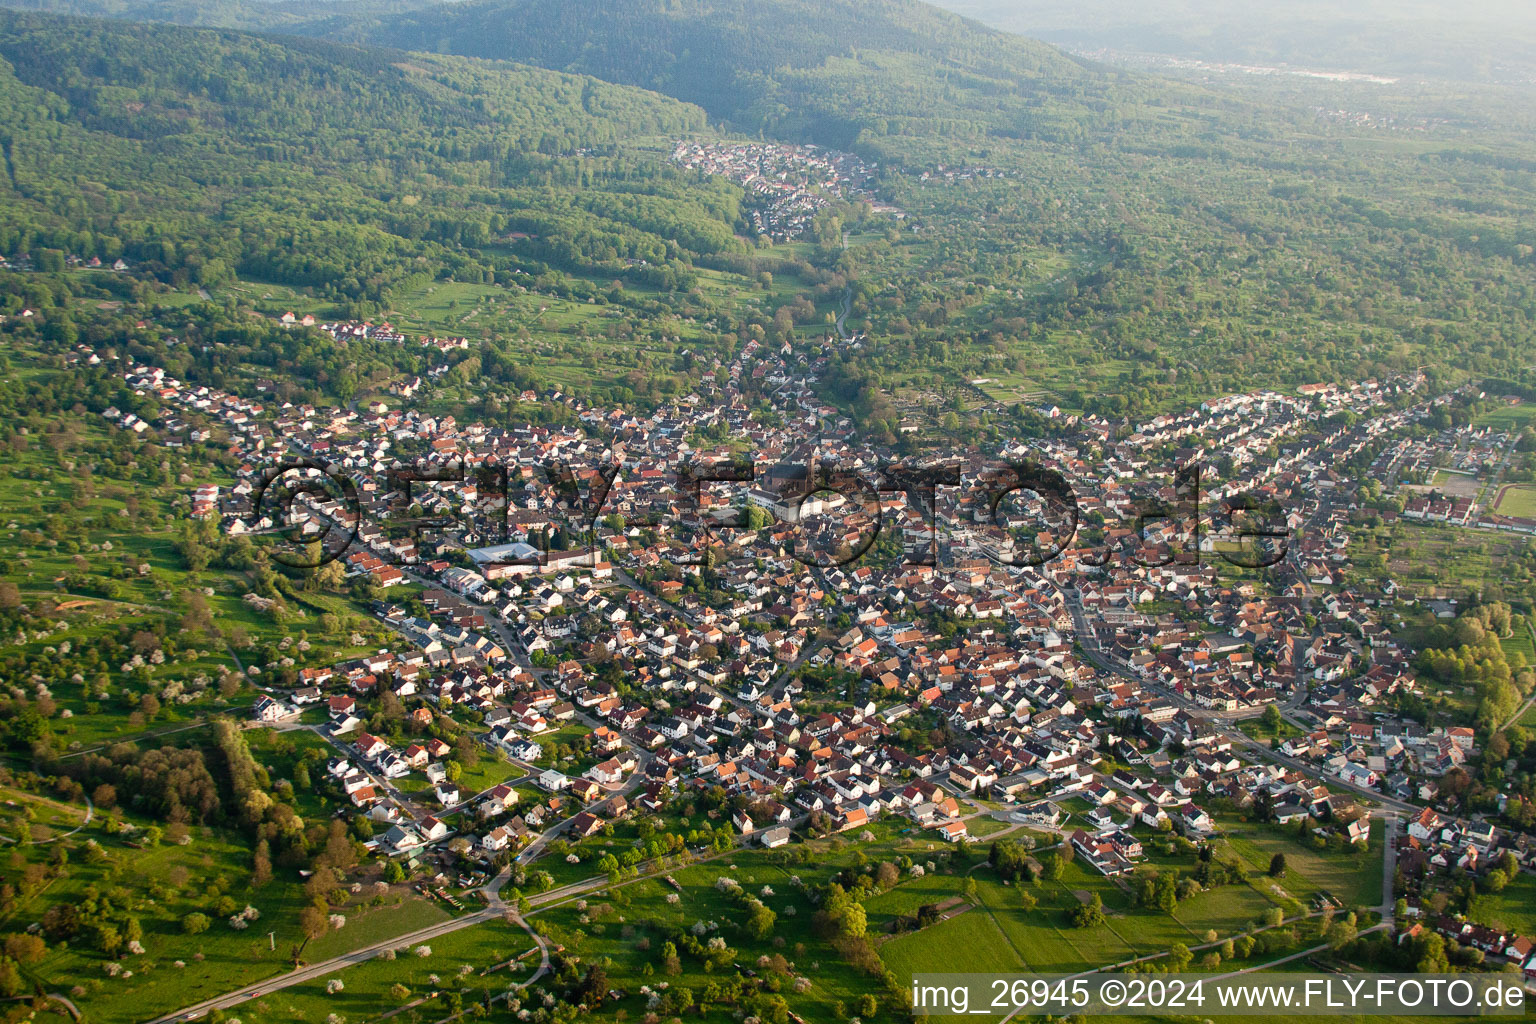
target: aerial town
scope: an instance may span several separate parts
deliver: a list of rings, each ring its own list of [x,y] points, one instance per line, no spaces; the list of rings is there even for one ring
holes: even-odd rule
[[[994,1024],[1207,1024],[1241,1006],[1266,1019],[1520,1016],[1536,993],[1536,359],[1536,5],[1206,3],[1022,4],[1004,0],[380,0],[364,4],[0,2],[0,1024],[913,1024],[985,1016]],[[1372,978],[1402,998],[1361,1002]]]
[[[1408,483],[1438,471],[1479,474],[1497,495],[1514,436],[1430,426],[1435,411],[1464,395],[1426,393],[1422,376],[1236,395],[1127,427],[1083,416],[1053,436],[1009,443],[997,455],[1051,466],[1071,484],[1082,526],[1070,533],[1037,502],[987,506],[983,453],[957,453],[960,479],[930,506],[880,481],[901,456],[859,443],[847,419],[815,397],[819,361],[750,346],[676,406],[644,416],[572,402],[579,427],[500,430],[375,403],[359,410],[249,402],[136,363],[119,365],[125,383],[165,404],[158,424],[107,410],[117,427],[177,437],[192,412],[223,422],[241,468],[231,486],[196,488],[191,510],[230,535],[320,544],[363,592],[396,641],[372,655],[300,671],[289,684],[263,684],[251,718],[280,728],[317,706],[332,754],[325,766],[350,804],[379,824],[368,847],[474,891],[511,865],[535,865],[630,815],[660,812],[680,793],[719,790],[734,841],[776,850],[797,836],[864,832],[872,822],[897,820],[951,845],[978,842],[977,823],[1060,835],[1092,871],[1113,879],[1143,863],[1147,830],[1203,843],[1222,829],[1215,813],[1250,812],[1348,847],[1376,839],[1388,862],[1378,912],[1392,915],[1397,884],[1413,926],[1482,945],[1536,977],[1529,937],[1494,935],[1428,909],[1436,875],[1536,865],[1533,837],[1494,821],[1517,808],[1500,793],[1494,816],[1458,814],[1442,790],[1482,756],[1473,728],[1420,721],[1402,710],[1429,686],[1393,626],[1424,599],[1441,619],[1457,614],[1446,602],[1351,578],[1347,541],[1368,493],[1337,467],[1365,460],[1410,516],[1529,533],[1536,524]],[[1234,558],[1219,503],[1240,493],[1275,502],[1288,545],[1260,571]],[[424,728],[444,719],[459,736],[392,745],[365,726],[387,704]],[[739,397],[743,374],[783,378],[774,398],[785,427],[761,425]],[[690,441],[692,427],[718,423],[751,442],[755,472],[733,474],[730,450]],[[466,743],[505,769],[483,789],[459,778]],[[320,478],[319,464],[356,487],[299,489],[272,504],[273,479]],[[1167,483],[1175,466],[1210,466],[1194,505]],[[836,464],[858,482],[809,488],[814,468]],[[1052,558],[1019,561],[1019,551],[1045,545]]]
[[[722,176],[744,187],[752,207],[750,217],[755,232],[779,242],[797,238],[808,232],[816,213],[835,201],[868,203],[877,211],[900,216],[899,210],[879,200],[872,186],[879,168],[849,153],[817,147],[774,143],[707,143],[684,140],[678,142],[671,153],[672,162],[691,170]]]

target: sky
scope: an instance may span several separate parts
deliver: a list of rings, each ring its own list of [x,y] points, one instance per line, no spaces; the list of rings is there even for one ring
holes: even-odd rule
[[[1074,49],[1090,50],[1101,48],[1212,60],[1275,62],[1337,70],[1357,70],[1440,79],[1536,83],[1536,0],[929,0],[943,7],[998,27]]]

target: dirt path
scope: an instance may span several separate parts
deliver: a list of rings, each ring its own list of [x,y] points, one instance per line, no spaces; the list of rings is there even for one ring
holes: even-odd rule
[[[34,845],[41,845],[58,841],[73,835],[91,823],[94,815],[94,806],[88,795],[84,797],[87,806],[87,810],[84,819],[71,830],[49,838],[35,841]],[[13,843],[20,842],[16,838],[0,835],[0,840]],[[62,807],[70,806],[49,801],[51,805]]]

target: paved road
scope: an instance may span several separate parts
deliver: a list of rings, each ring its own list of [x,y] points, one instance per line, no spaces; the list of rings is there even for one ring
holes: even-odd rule
[[[1421,809],[1412,804],[1371,789],[1354,785],[1324,773],[1314,764],[1275,751],[1235,729],[1221,733],[1226,740],[1248,752],[1323,781],[1328,785],[1349,791],[1383,805],[1414,815]],[[1164,688],[1138,676],[1103,652],[1097,638],[1087,626],[1085,615],[1075,597],[1068,595],[1068,607],[1081,640],[1080,649],[1087,660],[1104,671],[1119,675],[1143,687],[1159,693],[1178,703],[1194,715],[1208,720],[1221,717],[1199,707],[1181,694]]]
[[[508,867],[483,889],[490,903],[486,909],[392,938],[228,992],[154,1019],[146,1024],[160,1024],[197,1019],[216,1009],[226,1009],[254,998],[310,981],[371,959],[386,949],[419,944],[441,936],[503,917],[512,911],[499,895],[510,874]],[[527,897],[535,911],[565,903],[591,892],[610,887],[605,874]],[[692,863],[700,863],[735,854],[746,837],[740,837],[730,850],[696,857]],[[629,884],[664,873],[665,868],[644,873],[622,884]],[[548,951],[544,949],[542,969],[548,969]],[[531,933],[532,929],[518,916],[516,921]]]
[[[61,1005],[72,1019],[76,1021],[81,1020],[82,1014],[78,1007],[67,997],[59,993],[45,993],[42,998],[53,1001]],[[21,996],[5,997],[0,1001],[12,1002],[30,1001],[37,997],[30,995]]]
[[[842,340],[847,341],[851,340],[851,336],[846,329],[846,320],[851,311],[851,299],[852,293],[851,286],[845,288],[840,304],[840,309],[835,319],[834,324],[836,330]]]
[[[1377,925],[1362,929],[1357,933],[1362,935],[1394,927],[1394,905],[1392,880],[1395,872],[1396,849],[1393,841],[1396,823],[1395,813],[1390,809],[1379,812],[1386,820],[1384,859],[1383,903],[1379,907],[1383,919]],[[1270,968],[1328,950],[1329,946],[1325,942],[1275,960],[1270,960],[1218,975],[1205,976],[1205,980],[1216,980],[1236,977]],[[1081,972],[1072,977],[1086,977],[1093,974],[1114,971],[1129,965],[1159,958],[1167,953],[1157,953]],[[1318,911],[1283,920],[1278,928],[1320,916],[1326,911]],[[1222,945],[1223,939],[1215,942],[1189,946],[1192,953]],[[1007,1024],[1026,1009],[1021,1007],[1003,1017],[998,1024]]]
[[[1383,898],[1380,908],[1383,922],[1392,922],[1395,918],[1394,883],[1397,857],[1395,840],[1398,823],[1396,813],[1388,808],[1382,815],[1385,821],[1384,836],[1385,849],[1384,853]]]
[[[343,968],[368,961],[387,948],[397,948],[404,945],[416,945],[461,929],[493,920],[500,916],[501,911],[488,909],[399,936],[311,965],[299,968],[287,974],[255,983],[233,991],[186,1007],[172,1014],[156,1018],[148,1024],[159,1024],[196,1019],[216,1009],[226,1009],[254,998],[323,977]]]
[[[500,886],[496,888],[495,900],[486,909],[372,944],[314,964],[301,967],[281,976],[260,981],[192,1005],[153,1020],[148,1024],[166,1024],[198,1018],[216,1009],[226,1009],[251,999],[323,977],[345,968],[371,960],[384,950],[409,945],[414,946],[453,932],[501,918],[508,912],[499,895]],[[609,885],[604,875],[529,897],[529,902],[537,907],[561,902]],[[548,953],[540,940],[543,957],[541,971],[548,969]],[[517,922],[532,933],[532,929],[518,916]]]

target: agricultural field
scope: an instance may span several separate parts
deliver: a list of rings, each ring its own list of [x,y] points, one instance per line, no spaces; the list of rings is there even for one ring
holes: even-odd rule
[[[1507,658],[1517,654],[1524,658],[1526,665],[1536,665],[1536,633],[1532,633],[1532,628],[1528,625],[1525,630],[1517,630],[1511,637],[1500,637],[1500,644]]]
[[[1395,524],[1352,530],[1344,578],[1354,583],[1380,583],[1391,579],[1411,594],[1422,598],[1459,596],[1477,590],[1488,600],[1521,600],[1533,581],[1520,556],[1528,550],[1534,539],[1500,532],[1400,519]]]
[[[984,866],[972,870],[981,902],[974,907],[960,902],[956,915],[924,929],[889,939],[877,946],[884,961],[903,979],[917,972],[955,970],[954,949],[966,948],[968,965],[975,956],[988,962],[968,970],[1062,973],[1094,970],[1102,965],[1162,954],[1178,942],[1191,947],[1201,944],[1208,929],[1225,938],[1249,929],[1273,903],[1254,889],[1240,885],[1220,887],[1182,902],[1173,915],[1134,906],[1124,889],[1071,863],[1059,881],[1044,881],[1038,886],[1023,885],[1039,904],[1025,911],[1016,885],[1002,883]],[[871,930],[876,925],[875,907],[883,920],[894,906],[910,914],[919,903],[958,899],[959,879],[947,879],[949,886],[929,885],[908,896],[903,891],[918,883],[908,882],[872,901]],[[1066,913],[1093,894],[1098,894],[1104,903],[1105,923],[1085,930],[1071,926]]]
[[[987,960],[986,970],[1048,972],[1088,971],[1108,963],[1161,954],[1177,943],[1197,947],[1213,930],[1220,939],[1253,929],[1272,908],[1279,907],[1288,918],[1313,912],[1313,898],[1327,891],[1351,906],[1377,906],[1381,897],[1380,826],[1374,833],[1376,844],[1368,853],[1344,854],[1317,851],[1276,829],[1231,822],[1213,848],[1218,856],[1233,854],[1248,868],[1246,883],[1216,887],[1180,902],[1172,915],[1136,905],[1126,889],[1073,861],[1065,865],[1061,879],[1011,885],[997,878],[986,864],[972,867],[966,876],[975,881],[980,902],[973,907],[961,900],[964,878],[958,875],[934,875],[902,881],[897,887],[868,901],[868,923],[883,959],[902,978],[921,971],[954,970],[951,950],[961,945]],[[1145,839],[1150,857],[1131,879],[1169,869],[1187,873],[1192,866],[1191,854],[1166,854],[1156,836]],[[896,917],[913,915],[922,904],[937,904],[946,919],[915,932],[884,938]],[[1074,928],[1067,920],[1067,912],[1096,893],[1104,903],[1105,923],[1089,929]],[[1283,879],[1272,879],[1266,874],[1272,855],[1285,852],[1289,867]],[[1026,911],[1019,890],[1026,889],[1038,904]]]
[[[920,972],[954,970],[953,950],[966,949],[966,969],[979,972],[1014,973],[1028,970],[1018,950],[1008,939],[991,913],[980,907],[967,907],[955,916],[920,931],[894,939],[880,947],[881,958],[903,981]]]

